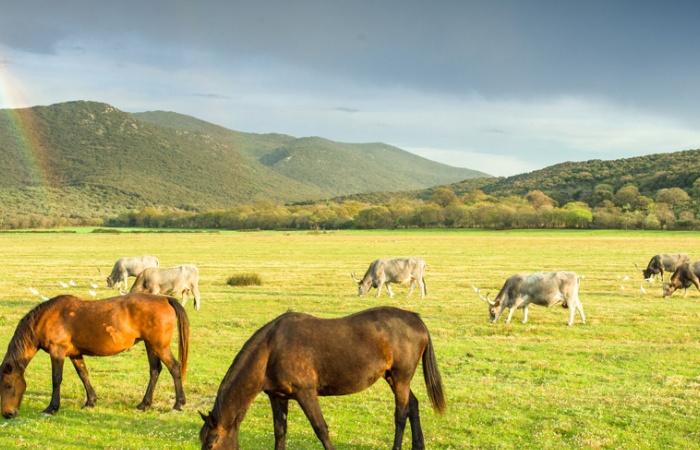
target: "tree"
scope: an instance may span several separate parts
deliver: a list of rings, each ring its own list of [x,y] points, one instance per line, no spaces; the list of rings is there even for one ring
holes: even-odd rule
[[[665,203],[672,207],[686,203],[690,200],[690,196],[682,188],[674,187],[670,188],[661,189],[657,192],[656,199],[656,203]]]
[[[450,204],[455,203],[459,203],[459,199],[453,191],[447,188],[441,187],[436,189],[434,193],[430,196],[430,201],[437,204],[443,208]]]
[[[554,200],[539,190],[532,190],[526,195],[526,199],[535,210],[544,209],[552,209],[556,206]]]
[[[626,185],[618,190],[613,197],[613,203],[617,206],[621,207],[625,210],[630,210],[635,204],[637,198],[639,194],[639,191],[637,187],[633,185]]]

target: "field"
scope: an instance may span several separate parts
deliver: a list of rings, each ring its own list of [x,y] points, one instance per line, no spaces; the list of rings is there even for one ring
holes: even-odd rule
[[[0,348],[4,352],[20,318],[41,300],[28,289],[32,287],[49,297],[68,292],[88,298],[89,283],[99,283],[98,298],[112,296],[96,268],[108,273],[117,257],[144,254],[158,255],[162,267],[192,262],[200,268],[201,311],[194,312],[191,299],[186,306],[192,325],[189,371],[185,388],[187,404],[182,412],[171,411],[175,394],[168,370],[161,372],[152,408],[144,413],[136,410],[148,382],[148,364],[142,343],[114,357],[85,358],[99,400],[94,408],[82,409],[86,394],[70,362],[65,365],[60,412],[53,416],[41,415],[52,394],[49,355],[39,352],[26,371],[28,386],[18,419],[0,419],[0,448],[196,449],[202,421],[197,411],[209,413],[222,378],[241,346],[254,331],[288,309],[334,318],[377,305],[391,305],[419,312],[431,333],[446,390],[448,411],[441,417],[430,408],[420,368],[411,387],[421,403],[421,416],[427,449],[700,448],[700,294],[694,289],[661,299],[661,283],[645,283],[633,263],[644,266],[653,254],[685,252],[700,258],[698,233],[573,231],[384,231],[205,233],[136,233],[100,234],[79,230],[75,233],[0,233]],[[567,328],[568,310],[531,306],[528,324],[522,324],[522,311],[517,311],[511,324],[489,324],[487,307],[470,288],[474,284],[494,297],[505,279],[518,271],[572,270],[583,276],[580,294],[588,321],[583,326],[577,314],[574,326]],[[337,449],[389,449],[393,438],[393,395],[382,380],[365,392],[351,396],[321,398],[321,405]],[[407,286],[394,286],[395,297],[369,295],[359,298],[350,272],[360,276],[374,258],[418,255],[426,259],[428,297],[422,300],[417,292],[407,299]],[[267,396],[260,394],[240,427],[242,449],[273,448],[272,419]],[[290,403],[287,449],[322,448],[297,403]],[[261,286],[233,287],[225,283],[231,275],[259,274]],[[63,289],[58,283],[73,280],[78,287]],[[403,447],[410,448],[410,433],[407,429]]]

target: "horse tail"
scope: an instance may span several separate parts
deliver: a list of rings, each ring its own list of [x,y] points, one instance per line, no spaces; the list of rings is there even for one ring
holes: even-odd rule
[[[444,413],[446,408],[446,403],[441,378],[433,348],[432,341],[428,333],[428,344],[422,356],[422,362],[424,378],[429,398],[434,410],[440,414]]]
[[[175,311],[178,323],[178,329],[179,333],[178,338],[178,359],[180,366],[180,374],[182,382],[184,383],[186,378],[188,358],[190,333],[190,324],[188,316],[184,308],[178,300],[168,296],[168,301]]]

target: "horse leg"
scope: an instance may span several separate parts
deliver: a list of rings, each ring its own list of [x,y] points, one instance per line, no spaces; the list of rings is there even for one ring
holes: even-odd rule
[[[270,395],[269,397],[273,413],[275,441],[275,450],[284,450],[286,446],[287,420],[288,408],[288,400]]]
[[[408,416],[410,422],[412,434],[412,449],[418,450],[419,449],[424,449],[424,439],[420,422],[419,407],[419,403],[412,391],[409,391]]]
[[[145,342],[150,371],[150,377],[148,386],[142,402],[136,408],[143,411],[152,404],[153,393],[160,373],[162,369],[161,361],[156,354],[151,345],[147,342]]]
[[[310,422],[317,436],[323,445],[325,450],[334,450],[335,448],[329,439],[328,427],[323,417],[318,400],[316,392],[307,390],[297,393],[296,399]]]
[[[45,414],[53,414],[59,410],[60,406],[60,389],[62,380],[64,360],[64,356],[62,355],[57,356],[52,354],[50,357],[52,366],[52,394],[50,402],[47,408],[42,412]]]
[[[87,368],[85,364],[82,355],[77,357],[72,357],[70,358],[85,388],[87,397],[87,401],[83,408],[89,407],[93,407],[97,399],[96,394],[90,382]]]
[[[176,401],[173,407],[176,410],[181,411],[186,402],[180,370],[180,365],[172,353],[169,346],[159,349],[154,350],[157,359],[163,363],[168,369],[173,379],[176,396]]]
[[[395,427],[395,438],[392,450],[400,450],[402,446],[403,437],[405,429],[409,406],[410,389],[409,384],[402,383],[398,383],[390,373],[386,378],[395,396],[395,411],[394,415]]]

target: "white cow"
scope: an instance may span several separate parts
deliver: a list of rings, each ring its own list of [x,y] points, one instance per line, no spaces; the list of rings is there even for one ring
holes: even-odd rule
[[[106,277],[107,287],[115,287],[121,291],[122,284],[126,290],[128,278],[130,276],[136,277],[147,268],[155,267],[155,268],[159,267],[159,261],[157,257],[153,256],[138,256],[134,257],[124,257],[117,259],[109,276]],[[98,267],[98,271],[102,274],[101,270]]]
[[[573,325],[575,312],[578,311],[582,321],[585,325],[585,317],[582,305],[578,296],[580,281],[579,276],[572,272],[544,272],[534,274],[520,273],[509,277],[499,292],[495,300],[491,300],[482,296],[479,289],[473,286],[479,297],[488,303],[491,322],[496,322],[507,307],[510,310],[505,323],[509,323],[515,310],[521,308],[524,312],[523,324],[527,322],[528,314],[528,304],[534,304],[549,307],[561,302],[563,307],[568,307],[570,314],[568,325]]]
[[[155,294],[171,295],[182,294],[182,306],[186,304],[189,292],[193,295],[195,311],[200,309],[200,293],[198,287],[198,271],[197,267],[191,264],[177,266],[168,268],[149,268],[143,271],[137,278],[130,291],[131,293],[140,292]]]
[[[358,296],[362,296],[366,293],[373,287],[377,288],[377,297],[379,297],[383,286],[385,285],[390,297],[394,296],[390,286],[391,282],[400,283],[404,283],[411,282],[408,297],[412,293],[416,283],[420,286],[422,299],[427,295],[427,289],[424,280],[424,274],[426,265],[424,260],[420,258],[394,258],[392,259],[377,259],[371,263],[362,280],[356,278],[353,271],[351,275],[354,281],[358,283]]]

